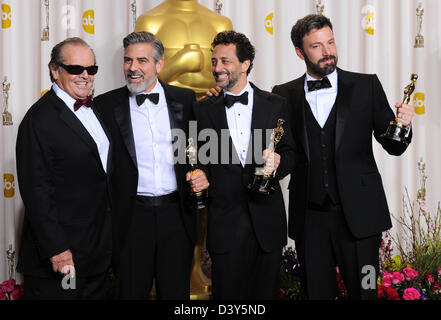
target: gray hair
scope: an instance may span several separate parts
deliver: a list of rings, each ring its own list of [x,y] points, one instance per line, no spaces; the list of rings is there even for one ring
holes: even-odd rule
[[[62,52],[62,48],[66,45],[75,45],[82,46],[86,47],[90,49],[94,57],[94,64],[96,64],[96,58],[95,54],[93,50],[86,41],[78,37],[71,37],[73,38],[68,38],[59,43],[53,47],[51,54],[51,59],[49,63],[48,63],[50,78],[52,82],[52,83],[56,81],[55,80],[52,75],[51,70],[51,68],[60,67],[61,64],[64,64],[65,60],[65,56],[64,58],[61,52]]]
[[[152,45],[153,49],[153,57],[156,63],[163,58],[164,54],[164,47],[160,39],[159,39],[149,32],[143,31],[138,32],[133,32],[126,36],[123,40],[123,46],[125,51],[129,45],[140,43],[147,43]]]

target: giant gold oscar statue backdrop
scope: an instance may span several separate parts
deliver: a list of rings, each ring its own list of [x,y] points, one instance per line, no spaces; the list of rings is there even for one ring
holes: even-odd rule
[[[199,4],[197,0],[165,0],[162,4],[145,13],[138,18],[135,27],[135,31],[147,31],[153,33],[163,42],[165,49],[165,65],[159,76],[162,81],[177,86],[189,88],[194,90],[198,98],[202,97],[209,89],[216,85],[211,70],[211,43],[217,33],[226,30],[232,30],[232,24],[229,19]]]
[[[165,49],[165,65],[159,76],[162,81],[169,84],[192,89],[198,98],[204,96],[207,91],[216,86],[211,69],[211,44],[216,34],[222,31],[233,29],[232,22],[227,18],[199,4],[197,0],[165,0],[162,4],[143,14],[136,20],[135,31],[147,31],[153,33],[163,42]],[[201,262],[202,249],[205,245],[207,211],[198,212],[198,241],[195,248],[191,280],[191,299],[198,300],[209,299],[211,294],[211,279],[202,271]]]

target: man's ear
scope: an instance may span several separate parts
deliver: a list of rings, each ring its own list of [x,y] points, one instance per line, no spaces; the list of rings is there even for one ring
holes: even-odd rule
[[[59,76],[59,69],[60,67],[54,64],[53,63],[50,67],[50,71],[52,75],[52,76],[55,81],[58,80]]]
[[[300,59],[304,61],[305,59],[303,52],[299,47],[295,47],[295,51],[297,55]]]
[[[161,58],[156,64],[156,66],[155,64],[157,74],[159,74],[163,68],[164,66],[164,58]]]
[[[242,62],[242,72],[247,73],[247,72],[249,68],[251,63],[250,60],[244,60],[246,61]]]

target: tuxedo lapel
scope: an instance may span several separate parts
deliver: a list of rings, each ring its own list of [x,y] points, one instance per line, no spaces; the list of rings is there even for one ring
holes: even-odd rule
[[[350,82],[344,71],[338,69],[338,92],[336,100],[337,113],[336,128],[336,136],[335,151],[337,151],[341,143],[348,114],[350,110],[352,104],[353,96],[353,89],[354,83]]]
[[[114,110],[115,119],[119,127],[125,145],[136,168],[137,167],[137,163],[135,146],[133,133],[131,120],[130,113],[130,108],[128,90],[126,94],[119,96],[122,98],[118,101]]]
[[[184,111],[184,106],[182,103],[178,102],[179,100],[174,97],[169,87],[161,82],[160,82],[164,90],[167,106],[169,116],[170,126],[171,129],[184,129],[183,123]]]
[[[309,162],[310,156],[309,145],[307,131],[306,123],[305,108],[310,108],[305,98],[304,83],[306,75],[305,75],[296,81],[300,82],[294,87],[290,89],[290,100],[294,102],[291,106],[292,108],[292,115],[291,119],[295,122],[291,124],[292,130],[295,130],[296,135],[299,136],[300,141]],[[295,102],[299,102],[298,104]]]
[[[61,99],[56,96],[55,92],[51,90],[52,91],[48,92],[50,98],[55,107],[59,110],[60,114],[60,119],[79,136],[79,137],[89,148],[93,150],[93,154],[97,160],[101,163],[101,159],[100,159],[97,147],[95,142],[87,130],[80,121],[66,105]]]
[[[260,89],[251,83],[250,84],[254,91],[253,98],[254,102],[252,108],[251,132],[250,137],[248,148],[246,163],[246,168],[249,169],[251,168],[251,164],[256,163],[253,160],[254,156],[258,157],[261,156],[260,151],[256,155],[257,150],[254,150],[254,146],[256,146],[262,145],[254,140],[261,139],[263,149],[267,149],[266,140],[266,129],[271,127],[267,125],[270,118],[268,113],[271,113],[271,107],[268,102],[262,94]],[[257,137],[255,134],[255,129],[259,129],[262,135]]]
[[[267,102],[262,95],[259,89],[252,84],[251,84],[254,90],[254,102],[252,111],[252,115],[251,130],[258,129],[267,128],[267,124],[269,117],[268,116],[268,112],[271,112]]]

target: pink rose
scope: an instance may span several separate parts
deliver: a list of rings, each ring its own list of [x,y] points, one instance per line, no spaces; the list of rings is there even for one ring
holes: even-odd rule
[[[403,269],[403,272],[405,276],[406,280],[410,281],[417,277],[418,274],[419,273],[411,268],[406,267],[406,268]]]
[[[384,287],[390,287],[392,284],[393,279],[393,275],[392,274],[387,272],[383,272],[383,274],[382,283]]]
[[[440,265],[437,272],[439,277],[440,275],[441,277],[441,267]]]
[[[4,294],[2,290],[0,290],[0,301],[3,300],[9,300],[7,296]]]
[[[394,272],[392,275],[392,283],[396,285],[400,284],[405,279],[403,274],[399,272]]]
[[[15,285],[15,284],[14,280],[7,280],[0,284],[0,289],[5,293],[9,293],[13,292]]]
[[[430,284],[434,282],[434,278],[432,274],[428,273],[424,276],[424,277],[426,281],[426,282]]]
[[[403,294],[403,299],[406,300],[419,300],[421,295],[420,295],[419,291],[413,288],[406,288]]]
[[[439,282],[435,282],[432,287],[432,291],[435,293],[440,293],[440,288],[441,290],[440,286],[440,283]]]
[[[16,288],[12,293],[12,299],[15,300],[22,300],[24,296],[24,293],[23,286],[16,286]]]

